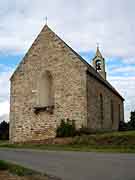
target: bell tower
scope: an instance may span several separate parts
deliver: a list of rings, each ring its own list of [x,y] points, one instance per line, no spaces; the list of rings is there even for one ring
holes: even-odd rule
[[[102,55],[99,49],[99,46],[97,46],[96,54],[92,61],[92,64],[95,70],[106,80],[105,64],[105,60]]]

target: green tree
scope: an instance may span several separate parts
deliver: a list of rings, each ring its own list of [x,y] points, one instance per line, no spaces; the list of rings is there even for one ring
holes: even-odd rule
[[[0,140],[5,140],[9,139],[9,123],[8,123],[5,121],[4,121],[0,123]]]
[[[129,126],[131,130],[135,130],[135,110],[133,111],[131,111],[130,116]]]

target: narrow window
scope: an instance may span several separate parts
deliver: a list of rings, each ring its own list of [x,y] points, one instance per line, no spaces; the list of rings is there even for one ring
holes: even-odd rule
[[[121,119],[121,114],[120,107],[121,109],[120,104],[118,104],[118,116],[119,120],[118,118],[119,122]]]
[[[111,120],[113,126],[114,118],[114,111],[113,100],[111,100],[111,108],[110,106],[111,112]]]
[[[101,128],[103,125],[104,114],[103,103],[103,97],[101,93],[100,96],[100,116],[101,124]]]
[[[54,105],[54,96],[53,81],[52,76],[50,72],[48,71],[46,71],[41,77],[39,81],[39,91],[38,89],[39,95],[39,105],[42,106],[50,106]]]

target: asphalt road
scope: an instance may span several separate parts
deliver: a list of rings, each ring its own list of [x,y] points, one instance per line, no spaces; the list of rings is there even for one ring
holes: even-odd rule
[[[105,153],[79,152],[47,151],[30,150],[4,149],[0,149],[0,159],[11,161],[42,172],[47,172],[45,173],[59,177],[60,177],[64,180],[135,180],[135,154],[117,154]]]

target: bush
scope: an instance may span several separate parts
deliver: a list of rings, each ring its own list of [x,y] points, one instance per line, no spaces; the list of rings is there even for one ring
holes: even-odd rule
[[[119,127],[119,131],[124,131],[135,130],[135,111],[131,111],[130,116],[130,121],[126,123],[127,122],[121,121],[120,120]]]
[[[76,132],[75,123],[74,121],[70,121],[68,118],[66,122],[64,119],[62,119],[60,125],[60,127],[59,125],[56,131],[56,136],[59,137],[71,137],[75,136]]]
[[[0,161],[0,170],[7,170],[8,168],[8,164],[1,160]]]
[[[90,129],[86,127],[84,127],[82,126],[81,128],[76,131],[76,135],[80,136],[83,135],[88,135],[92,134],[92,133],[91,129]]]
[[[125,131],[129,130],[128,123],[124,122],[125,121],[120,121],[119,124],[119,131]]]

